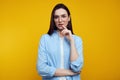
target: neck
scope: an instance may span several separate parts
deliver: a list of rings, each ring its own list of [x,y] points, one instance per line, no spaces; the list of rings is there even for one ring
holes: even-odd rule
[[[57,30],[58,33],[61,38],[64,37],[61,32],[62,31]]]

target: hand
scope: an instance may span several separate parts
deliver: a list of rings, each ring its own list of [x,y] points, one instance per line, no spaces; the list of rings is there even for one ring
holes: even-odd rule
[[[72,40],[72,34],[70,30],[69,30],[64,26],[62,27],[64,28],[61,32],[61,34],[64,36],[70,41]]]
[[[67,69],[63,69],[57,68],[59,69],[56,69],[54,76],[73,76],[79,74],[80,74],[81,70],[80,72],[76,72],[76,73],[71,70]]]
[[[72,76],[75,75],[82,73],[80,72],[82,71],[78,72],[73,72],[70,70],[68,70],[68,75]]]

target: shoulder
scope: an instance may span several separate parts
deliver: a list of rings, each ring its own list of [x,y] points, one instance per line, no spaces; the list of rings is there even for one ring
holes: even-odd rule
[[[47,34],[43,34],[41,37],[42,40],[42,38],[46,38],[51,37]]]
[[[44,35],[41,35],[40,40],[42,42],[47,40],[45,39],[49,39],[50,35],[46,34],[42,34]]]
[[[82,42],[82,38],[81,37],[77,35],[73,35],[74,40],[77,42]]]
[[[47,34],[47,33],[42,35],[41,38],[42,39],[49,39],[57,34],[57,31],[54,31],[51,35]]]
[[[74,35],[73,36],[75,42],[75,46],[76,44],[77,48],[82,46],[83,44],[82,38],[80,36]]]

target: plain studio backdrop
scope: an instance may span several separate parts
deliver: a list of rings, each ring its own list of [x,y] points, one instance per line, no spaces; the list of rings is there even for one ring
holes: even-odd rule
[[[0,0],[0,80],[41,80],[41,76],[38,75],[36,68],[36,64],[38,53],[38,46],[39,40],[42,34],[44,34],[49,30],[51,12],[54,6],[58,3],[64,3],[70,9],[71,13],[72,21],[73,25],[73,29],[76,34],[82,37],[83,43],[84,65],[81,74],[81,79],[84,80],[120,80],[120,0]]]

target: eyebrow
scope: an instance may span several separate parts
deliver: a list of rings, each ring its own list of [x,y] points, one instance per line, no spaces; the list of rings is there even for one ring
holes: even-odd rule
[[[64,14],[60,15],[53,15],[56,16],[61,16],[66,15],[68,14]]]

